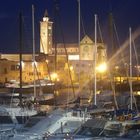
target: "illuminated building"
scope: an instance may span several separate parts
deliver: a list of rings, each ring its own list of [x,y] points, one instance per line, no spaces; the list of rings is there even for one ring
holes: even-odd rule
[[[63,71],[67,71],[65,66],[67,62],[67,57],[68,57],[69,62],[72,67],[74,68],[70,71],[72,71],[74,75],[72,76],[74,81],[74,79],[78,73],[81,73],[86,75],[88,73],[89,77],[92,72],[93,72],[93,68],[94,56],[95,45],[91,38],[86,35],[81,41],[80,43],[80,47],[79,49],[78,43],[69,44],[65,44],[68,56],[67,56],[65,51],[64,44],[60,43],[59,42],[56,46],[57,50],[57,72],[60,76]],[[42,79],[47,77],[48,73],[48,67],[50,72],[54,72],[55,70],[55,49],[52,44],[52,28],[53,22],[49,21],[49,18],[47,12],[45,12],[43,19],[40,23],[40,52],[36,54],[36,60],[38,64],[37,68],[39,76],[38,78]],[[13,71],[12,72],[6,62],[11,63],[11,64],[8,65],[12,65],[13,62],[15,66],[20,62],[19,61],[19,54],[1,54],[0,57],[0,64],[2,60],[3,66],[3,67],[0,66],[1,68],[0,74],[3,75],[1,82],[6,82],[12,79],[19,80],[19,69],[18,69],[14,72],[14,76],[12,75]],[[33,73],[31,64],[32,62],[32,54],[22,54],[22,58],[25,66],[23,69],[22,73],[23,77],[23,82],[29,82],[33,81]],[[97,43],[97,63],[105,62],[106,60],[106,52],[105,45],[102,43]],[[67,75],[62,75],[60,80],[66,80],[65,76]],[[7,74],[3,74],[1,71],[7,71]],[[3,59],[8,59],[4,62]],[[47,59],[47,63],[46,65],[46,61]]]
[[[52,22],[49,21],[49,19],[48,14],[46,9],[42,22],[41,20],[40,25],[40,52],[46,54],[51,54],[52,52]]]
[[[13,80],[18,81],[20,80],[19,67],[20,69],[19,61],[13,61],[5,59],[0,59],[0,68],[1,66],[0,73],[0,83],[3,83],[8,82]],[[23,83],[29,83],[33,81],[34,79],[33,66],[33,62],[31,61],[23,61],[22,64],[22,77]],[[39,76],[39,79],[42,79],[48,75],[47,68],[46,69],[46,64],[47,63],[39,61],[41,62],[36,62],[37,70],[37,74],[36,79],[37,81]]]

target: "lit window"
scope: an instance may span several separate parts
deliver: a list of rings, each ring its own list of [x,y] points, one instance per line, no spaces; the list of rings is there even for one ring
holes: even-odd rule
[[[48,29],[52,29],[51,26],[48,26]]]

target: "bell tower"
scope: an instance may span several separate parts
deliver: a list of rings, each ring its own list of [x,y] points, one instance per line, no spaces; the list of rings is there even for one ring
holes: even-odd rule
[[[48,13],[46,9],[42,22],[41,20],[40,25],[40,53],[49,54],[53,53],[52,52],[52,23],[54,22],[49,21]]]

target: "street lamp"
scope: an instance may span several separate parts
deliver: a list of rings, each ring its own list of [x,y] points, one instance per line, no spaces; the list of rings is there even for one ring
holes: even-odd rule
[[[56,81],[58,78],[58,74],[56,73],[52,73],[51,76],[52,81]]]
[[[107,68],[107,64],[105,62],[100,64],[96,67],[96,69],[99,73],[103,73],[106,72]]]
[[[103,63],[100,63],[96,68],[96,70],[99,75],[99,82],[100,90],[98,91],[99,93],[98,94],[101,92],[102,88],[102,87],[104,83],[102,80],[103,80],[103,73],[104,75],[107,70],[107,65],[104,61]]]

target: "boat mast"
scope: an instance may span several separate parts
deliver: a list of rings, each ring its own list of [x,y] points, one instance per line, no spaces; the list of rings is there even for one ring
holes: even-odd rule
[[[34,100],[36,97],[36,80],[35,82],[36,75],[35,62],[35,37],[34,24],[34,5],[32,5],[32,31],[33,45],[33,57],[32,55],[33,63],[33,71],[34,75],[33,73],[34,77]]]
[[[97,52],[97,16],[95,13],[95,44],[94,57],[94,104],[97,105],[97,101],[96,97],[97,87],[96,82],[97,84],[96,77],[96,60],[97,56],[96,58]]]
[[[133,105],[133,96],[132,83],[132,40],[131,31],[131,27],[129,27],[129,36],[130,50],[130,63],[129,68],[130,66],[130,72],[129,70],[130,74],[130,79],[129,77],[130,85],[130,107],[132,111]]]
[[[19,55],[19,57],[20,61],[19,59],[20,63],[20,68],[19,66],[20,70],[20,94],[19,92],[20,105],[22,104],[22,44],[23,46],[22,37],[23,39],[22,34],[22,14],[20,11],[19,18],[19,34],[20,40],[19,38],[20,42],[20,47],[19,52],[20,50]]]
[[[80,0],[76,0],[78,1],[78,40],[79,54],[79,67],[80,65],[80,58],[81,60],[80,55],[80,27],[81,29],[80,22],[80,15],[81,17],[80,10]],[[79,69],[78,75],[79,87],[79,93],[80,91],[80,67]],[[80,92],[79,95],[80,97]]]

